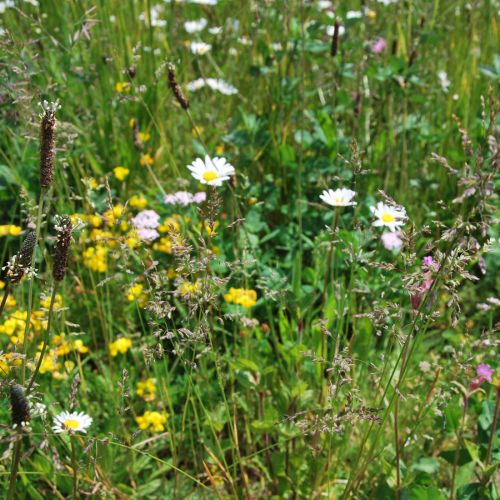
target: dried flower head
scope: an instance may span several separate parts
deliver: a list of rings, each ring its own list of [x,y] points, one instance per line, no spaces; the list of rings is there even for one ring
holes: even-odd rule
[[[40,101],[39,105],[43,111],[40,116],[41,120],[40,129],[40,137],[41,141],[40,148],[40,185],[45,188],[49,188],[52,182],[54,166],[53,167],[54,144],[54,138],[56,122],[55,113],[61,106],[57,103],[51,103],[49,107],[47,100],[42,103]]]
[[[71,219],[68,215],[63,215],[62,217],[58,216],[55,217],[56,221],[55,228],[58,232],[55,250],[53,271],[52,273],[54,280],[61,281],[64,279],[67,269],[68,256],[70,243],[73,241],[72,234],[75,229],[76,228],[81,225],[81,221],[77,221],[77,225],[73,226]]]
[[[36,246],[37,237],[35,231],[33,231],[28,234],[23,243],[19,252],[15,255],[12,258],[4,269],[8,268],[7,275],[10,282],[17,285],[23,277],[26,271],[29,271],[34,250]]]
[[[175,66],[169,63],[168,68],[168,77],[169,85],[173,91],[174,95],[180,104],[183,109],[187,110],[190,107],[189,102],[184,95],[175,75]]]
[[[12,422],[13,426],[23,426],[31,420],[30,411],[30,406],[23,387],[18,384],[13,384],[10,389],[10,398],[11,408]]]

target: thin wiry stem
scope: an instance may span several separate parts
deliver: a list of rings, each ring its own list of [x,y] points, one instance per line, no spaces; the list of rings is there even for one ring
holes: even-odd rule
[[[2,302],[0,306],[0,317],[1,317],[10,291],[10,282],[7,282],[5,289],[3,298]]]
[[[33,385],[38,374],[46,351],[50,335],[51,324],[53,315],[54,304],[56,300],[56,296],[59,282],[55,280],[51,296],[51,301],[49,311],[47,327],[45,334],[42,350],[35,370],[33,374],[26,390],[26,394],[28,394]]]
[[[33,302],[33,289],[35,277],[33,275],[29,282],[28,300],[26,322],[23,343],[23,356],[21,369],[20,382],[24,386],[27,357],[27,350],[28,340],[31,318],[31,314]],[[35,269],[35,263],[37,246],[40,232],[43,204],[46,191],[46,188],[42,187],[41,190],[38,209],[38,213],[36,227],[36,243],[34,247],[31,262],[31,268]]]
[[[77,466],[75,448],[75,436],[73,435],[71,436],[72,452],[72,457],[73,479],[73,487],[74,491],[73,498],[75,500],[77,499]]]

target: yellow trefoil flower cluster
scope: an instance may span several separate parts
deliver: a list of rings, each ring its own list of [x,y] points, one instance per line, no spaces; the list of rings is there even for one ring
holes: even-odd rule
[[[152,426],[152,432],[160,432],[164,431],[164,424],[169,416],[168,414],[164,412],[160,413],[156,411],[146,411],[143,416],[136,417],[136,422],[138,423],[141,430],[145,430]]]
[[[1,225],[0,228],[0,236],[5,236],[9,235],[14,236],[18,236],[21,231],[21,227],[13,225]]]
[[[124,337],[121,337],[114,342],[109,345],[110,351],[111,356],[117,356],[118,352],[122,353],[120,354],[125,354],[131,346],[132,342],[131,340]]]
[[[143,288],[142,284],[137,283],[132,285],[126,293],[128,300],[131,301],[137,300],[139,307],[145,307],[147,304],[147,295],[142,292]]]
[[[150,402],[154,400],[156,396],[155,397],[156,388],[155,383],[155,379],[149,378],[144,382],[138,382],[137,387],[136,394],[142,396],[145,401]]]
[[[130,170],[121,166],[118,166],[113,169],[115,176],[118,180],[122,181],[126,178],[125,177],[129,175],[130,171]]]
[[[247,308],[254,306],[257,300],[257,294],[255,290],[240,289],[230,288],[230,293],[225,295],[224,297],[227,302],[233,303],[241,306]]]

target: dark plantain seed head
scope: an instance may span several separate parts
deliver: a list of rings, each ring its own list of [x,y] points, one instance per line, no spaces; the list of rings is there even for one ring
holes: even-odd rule
[[[11,406],[12,424],[19,426],[24,424],[22,423],[28,423],[31,419],[29,402],[26,396],[24,388],[18,384],[13,384],[10,389],[10,400]]]
[[[28,234],[23,243],[20,250],[9,265],[7,276],[10,282],[14,284],[18,284],[31,264],[33,253],[37,243],[36,231],[33,231]]]
[[[73,226],[70,217],[67,215],[63,215],[58,222],[58,232],[57,241],[55,249],[53,270],[52,274],[55,281],[61,281],[64,279],[67,269],[69,249],[70,244],[73,240],[72,236]]]
[[[187,110],[190,106],[189,102],[184,95],[175,75],[175,66],[169,63],[168,68],[168,77],[169,85],[178,101],[183,109]]]
[[[60,107],[57,103],[53,103],[49,106],[46,100],[42,103],[39,103],[43,110],[41,115],[40,134],[41,143],[40,146],[40,185],[45,188],[50,187],[53,178],[54,164],[53,166],[54,146],[54,139],[56,123],[55,113]]]

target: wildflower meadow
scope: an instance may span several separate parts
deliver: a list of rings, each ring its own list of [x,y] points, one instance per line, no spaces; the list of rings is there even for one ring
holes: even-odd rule
[[[0,494],[4,499],[231,500],[491,500],[500,499],[500,36],[500,0],[1,0],[0,13]]]

